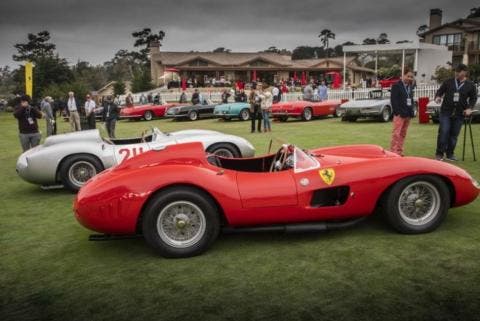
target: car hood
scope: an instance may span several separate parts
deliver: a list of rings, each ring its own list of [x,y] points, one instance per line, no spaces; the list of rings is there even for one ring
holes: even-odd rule
[[[93,130],[86,130],[57,135],[47,137],[43,145],[46,146],[44,147],[63,143],[71,143],[91,141],[102,141],[98,128]]]
[[[381,106],[390,102],[390,99],[366,99],[364,100],[352,100],[344,103],[339,107],[344,108],[364,108]]]
[[[360,145],[351,145],[328,147],[321,148],[310,150],[309,152],[318,159],[321,164],[329,166],[336,164],[340,161],[342,163],[353,163],[363,161],[370,159],[401,157],[396,154],[386,150],[382,146],[367,144],[362,144]]]

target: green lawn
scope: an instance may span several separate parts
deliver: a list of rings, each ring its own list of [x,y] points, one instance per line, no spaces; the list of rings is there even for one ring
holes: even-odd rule
[[[140,239],[102,242],[88,242],[90,232],[78,224],[71,213],[73,195],[63,190],[42,191],[39,187],[23,182],[15,173],[15,162],[21,151],[17,135],[17,126],[11,114],[0,113],[0,171],[1,175],[0,202],[0,320],[348,320],[478,320],[480,316],[480,200],[467,206],[451,210],[444,224],[434,233],[412,236],[396,234],[376,215],[351,229],[320,234],[297,235],[263,234],[222,235],[210,250],[198,257],[174,260],[157,257]],[[246,137],[256,146],[258,155],[265,152],[270,138],[275,137],[307,148],[337,144],[372,143],[388,147],[392,125],[368,121],[344,123],[337,119],[324,119],[308,122],[290,121],[286,123],[273,123],[272,134],[249,134],[249,122],[205,120],[192,123],[157,120],[150,122],[119,122],[116,136],[129,136],[153,125],[165,131],[192,128],[213,129]],[[410,129],[406,146],[407,155],[433,157],[437,125],[420,125],[415,122]],[[480,161],[474,163],[469,153],[468,161],[457,163],[479,180],[480,176]],[[474,124],[474,135],[480,142],[480,124]],[[68,131],[68,124],[61,122],[61,131]]]

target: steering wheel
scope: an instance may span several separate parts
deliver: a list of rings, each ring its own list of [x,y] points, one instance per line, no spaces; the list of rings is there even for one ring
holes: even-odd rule
[[[273,158],[272,161],[269,172],[273,172],[278,171],[282,169],[286,158],[287,150],[288,147],[282,145]],[[274,165],[278,162],[280,162],[282,166],[279,168],[278,168]]]

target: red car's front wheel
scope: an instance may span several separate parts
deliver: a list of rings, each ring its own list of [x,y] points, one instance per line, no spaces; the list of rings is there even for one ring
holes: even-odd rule
[[[209,248],[218,235],[220,224],[218,210],[216,205],[210,197],[202,191],[189,187],[176,187],[165,190],[154,196],[145,209],[143,214],[142,229],[145,240],[151,246],[162,256],[175,258],[184,257],[189,257],[201,254]]]
[[[430,232],[437,228],[445,218],[450,205],[450,194],[445,182],[439,177],[427,175],[420,175],[406,178],[398,182],[391,188],[383,202],[383,210],[390,224],[398,231],[402,233],[413,234]]]

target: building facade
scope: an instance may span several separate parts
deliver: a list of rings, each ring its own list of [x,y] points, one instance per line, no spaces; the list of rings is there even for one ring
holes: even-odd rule
[[[150,47],[151,71],[153,85],[160,86],[166,84],[170,79],[175,80],[172,71],[178,74],[181,79],[194,79],[201,85],[208,80],[212,80],[231,83],[239,80],[245,82],[261,81],[273,84],[292,79],[316,80],[328,78],[329,73],[343,73],[343,58],[314,59],[292,60],[290,55],[283,55],[275,53],[229,52],[164,52],[159,50],[158,44],[153,43]],[[347,57],[347,83],[354,84],[360,83],[364,79],[373,77],[374,70],[359,66],[355,58]]]
[[[472,10],[469,16],[465,18],[458,19],[452,22],[446,23],[442,23],[442,17],[443,13],[441,9],[431,9],[428,30],[418,35],[426,43],[449,46],[448,47],[452,52],[452,65],[455,66],[460,63],[469,64],[476,64],[480,63],[480,10],[477,8]]]

